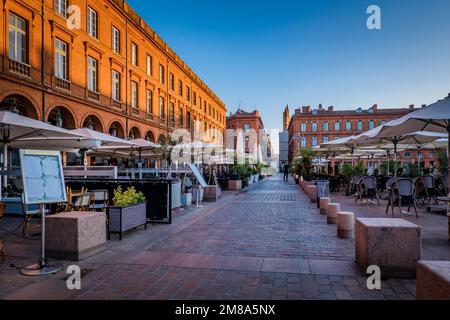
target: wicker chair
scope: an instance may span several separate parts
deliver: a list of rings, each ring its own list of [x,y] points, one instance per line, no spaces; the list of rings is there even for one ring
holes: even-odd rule
[[[377,188],[377,179],[373,176],[367,176],[362,178],[361,178],[358,184],[357,191],[357,198],[355,201],[356,203],[359,199],[361,204],[362,204],[363,199],[370,200],[376,200],[378,204],[379,207],[380,205]]]
[[[429,203],[433,197],[436,203],[437,201],[437,196],[435,179],[433,175],[423,175],[422,177],[421,175],[421,180],[425,188],[426,193],[426,197]]]
[[[360,179],[361,181],[362,176],[360,175],[352,175],[350,179],[350,182],[348,187],[348,191],[350,191],[352,195],[355,195],[357,193],[357,189]]]
[[[448,175],[440,175],[435,177],[436,189],[440,196],[447,196],[449,191],[448,190]]]
[[[388,201],[388,204],[386,210],[387,215],[390,207],[392,211],[392,216],[395,217],[394,212],[394,207],[400,208],[401,216],[403,216],[403,211],[402,206],[408,206],[408,212],[410,212],[411,208],[414,208],[417,219],[419,218],[416,203],[417,205],[416,194],[416,187],[415,183],[413,179],[405,178],[399,178],[394,181],[390,190]]]

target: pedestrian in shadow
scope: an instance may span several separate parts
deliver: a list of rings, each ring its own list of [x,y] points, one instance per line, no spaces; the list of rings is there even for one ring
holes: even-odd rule
[[[284,164],[283,169],[284,176],[283,181],[287,181],[286,182],[288,181],[289,171],[289,166],[288,164]]]

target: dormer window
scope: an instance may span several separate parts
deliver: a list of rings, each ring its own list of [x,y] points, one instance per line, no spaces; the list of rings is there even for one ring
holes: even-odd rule
[[[356,113],[362,113],[362,108],[358,108],[357,110],[356,108]]]

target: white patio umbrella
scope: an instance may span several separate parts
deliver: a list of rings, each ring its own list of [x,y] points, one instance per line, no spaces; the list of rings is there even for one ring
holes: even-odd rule
[[[358,144],[353,142],[356,137],[357,136],[349,136],[347,137],[346,137],[329,141],[330,142],[322,143],[317,150],[318,151],[326,151],[343,152],[355,150]]]
[[[450,137],[450,93],[447,97],[419,110],[408,114],[398,119],[386,123],[381,130],[386,137],[396,137],[420,131],[424,131],[446,133]],[[449,161],[450,163],[450,156]]]
[[[159,153],[155,150],[161,147],[160,145],[143,139],[135,139],[131,140],[125,140],[130,143],[126,145],[119,144],[115,145],[111,144],[107,144],[95,149],[91,153],[123,158],[133,158],[138,157],[140,162],[142,158],[150,158],[155,156]]]
[[[86,128],[82,128],[78,129],[71,130],[74,134],[78,134],[87,137],[91,139],[100,141],[101,145],[100,147],[107,147],[105,146],[114,147],[120,147],[118,146],[127,147],[133,147],[134,145],[130,140],[120,139],[122,138],[115,137],[111,135],[100,132]]]
[[[98,146],[98,141],[83,134],[62,128],[40,121],[19,115],[9,111],[0,111],[0,140],[3,144],[3,166],[5,171],[7,168],[7,150],[8,146],[23,148],[51,150],[66,151],[75,151],[72,149],[88,148]],[[7,176],[4,176],[4,183],[6,184]]]
[[[430,132],[422,131],[399,135],[392,136],[386,129],[386,124],[363,133],[355,138],[353,142],[361,146],[376,146],[380,147],[384,144],[389,146],[393,145],[394,157],[394,161],[398,160],[397,159],[398,147],[400,144],[409,145],[420,145],[426,143],[432,142],[444,137],[443,133]],[[396,170],[394,170],[394,174],[396,177]]]
[[[77,129],[71,130],[71,132],[82,135],[91,139],[95,140],[100,141],[100,147],[93,149],[83,149],[82,153],[84,158],[84,168],[85,172],[87,169],[86,156],[88,152],[90,154],[95,156],[96,152],[101,155],[102,151],[97,151],[100,149],[107,146],[110,147],[131,147],[134,145],[130,141],[123,139],[107,134],[90,129],[86,128]]]

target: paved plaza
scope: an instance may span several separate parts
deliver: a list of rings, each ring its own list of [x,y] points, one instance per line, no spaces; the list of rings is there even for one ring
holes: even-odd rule
[[[277,175],[264,180],[242,192],[226,192],[218,202],[204,204],[203,208],[193,208],[174,213],[173,225],[152,225],[146,230],[138,230],[126,235],[122,241],[115,240],[108,242],[108,250],[78,263],[83,271],[82,290],[69,291],[66,286],[67,273],[62,272],[50,277],[30,278],[19,275],[18,270],[9,265],[23,266],[32,262],[39,254],[39,241],[28,241],[9,235],[5,240],[8,255],[6,263],[0,264],[0,299],[275,299],[415,299],[415,280],[391,279],[382,282],[382,289],[373,291],[366,289],[366,275],[359,270],[354,262],[354,239],[337,239],[336,226],[327,224],[314,205],[292,180],[287,183],[282,181],[282,176]],[[407,218],[423,227],[423,259],[450,260],[449,242],[446,237],[446,216],[421,212],[419,222],[414,218]],[[354,205],[354,199],[336,195],[344,209],[351,209],[359,216],[384,216],[384,207]],[[12,220],[7,222],[10,230],[18,223]],[[64,262],[66,268],[73,262]]]

